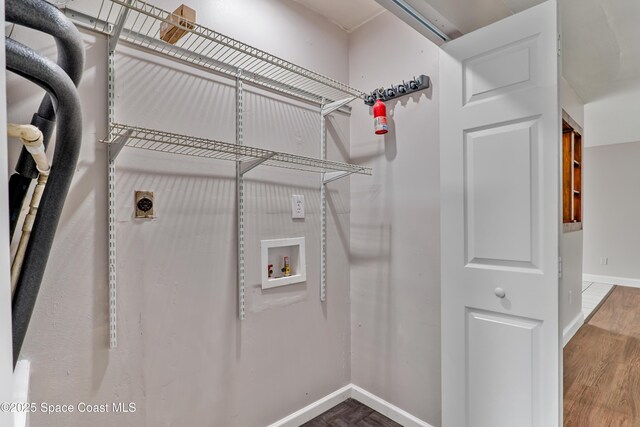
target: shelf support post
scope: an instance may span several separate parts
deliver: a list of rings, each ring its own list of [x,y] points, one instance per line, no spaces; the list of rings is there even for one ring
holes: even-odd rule
[[[323,172],[321,175],[320,202],[321,214],[320,218],[321,226],[321,239],[320,286],[320,299],[322,302],[326,301],[326,237],[327,230],[326,219],[326,193],[325,178],[327,174]],[[321,106],[320,125],[321,151],[320,156],[321,160],[326,160],[327,152],[326,127],[325,110],[325,99],[323,98]]]
[[[116,216],[115,159],[131,134],[130,130],[127,134],[107,146],[108,226],[108,263],[109,275],[108,279],[109,297],[109,349],[117,349],[117,307],[116,252],[117,233],[116,228],[117,220]],[[115,120],[115,49],[129,12],[129,7],[124,7],[121,12],[114,26],[109,29],[107,56],[107,118],[108,134],[112,133],[112,125]],[[133,0],[127,0],[127,6],[131,4]]]
[[[245,276],[244,243],[244,182],[243,173],[256,166],[256,164],[243,171],[243,162],[238,160],[236,163],[236,208],[237,216],[236,220],[237,228],[237,275],[238,297],[238,313],[240,321],[245,319]],[[244,102],[243,77],[242,69],[238,69],[236,77],[236,145],[243,145],[243,124]]]
[[[107,170],[108,216],[108,282],[109,296],[108,300],[109,308],[109,347],[112,351],[117,348],[117,308],[116,263],[116,247],[117,235],[116,228],[117,224],[116,209],[116,188],[115,159],[122,146],[107,144]],[[115,51],[110,47],[116,43],[112,43],[112,38],[108,36],[107,67],[107,118],[108,134],[111,134],[113,125],[115,118]]]
[[[321,176],[320,200],[321,214],[320,218],[321,226],[321,256],[320,269],[321,273],[320,282],[320,301],[326,302],[326,272],[327,236],[327,221],[326,184],[333,181],[349,175],[349,172],[323,172]],[[321,160],[326,160],[327,154],[326,116],[345,106],[357,98],[354,96],[326,104],[326,99],[322,98],[320,115],[321,151],[320,155]]]

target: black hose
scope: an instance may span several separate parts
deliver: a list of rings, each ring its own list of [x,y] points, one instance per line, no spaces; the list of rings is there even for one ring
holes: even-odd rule
[[[40,214],[36,217],[24,258],[23,267],[18,280],[12,307],[14,367],[18,359],[34,307],[64,203],[77,165],[82,137],[82,117],[80,101],[75,85],[66,73],[52,61],[41,56],[33,50],[12,39],[6,39],[6,57],[7,69],[30,80],[46,90],[51,97],[58,120],[56,131],[56,145],[49,177],[39,207]]]
[[[54,37],[58,52],[57,63],[69,76],[76,86],[80,83],[84,66],[84,49],[79,31],[64,15],[59,9],[43,0],[5,0],[5,21],[23,26],[47,33]],[[29,153],[23,148],[15,169],[17,173],[11,176],[9,189],[10,197],[9,201],[10,217],[10,238],[12,238],[20,213],[24,199],[32,179],[37,178],[38,174],[35,163]],[[51,98],[46,93],[37,112],[32,119],[31,124],[37,126],[43,134],[44,146],[48,146],[55,124],[55,112]]]

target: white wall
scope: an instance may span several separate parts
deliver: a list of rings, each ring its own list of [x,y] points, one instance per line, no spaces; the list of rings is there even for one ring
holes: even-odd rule
[[[569,232],[562,232],[560,238],[560,252],[563,262],[563,276],[560,282],[560,300],[561,326],[567,339],[571,331],[575,332],[575,325],[582,323],[582,286],[583,230],[578,230]],[[585,122],[583,102],[565,79],[560,78],[560,98],[561,106],[578,125],[584,129]],[[590,197],[588,191],[584,197]]]
[[[561,108],[568,113],[571,118],[584,130],[585,124],[585,106],[583,101],[564,77],[561,77],[559,87]]]
[[[618,88],[601,98],[585,105],[585,132],[588,136],[585,140],[585,147],[640,141],[640,120],[638,120],[638,101],[640,97],[640,81],[628,81],[619,84]]]
[[[354,383],[433,425],[440,425],[441,415],[440,398],[440,257],[439,191],[438,66],[439,48],[389,13],[385,13],[351,34],[349,44],[350,84],[368,91],[425,73],[433,78],[433,89],[387,103],[391,131],[384,137],[374,135],[371,109],[354,108],[351,125],[351,160],[374,167],[374,177],[352,177],[351,231],[352,377]]]
[[[119,417],[117,425],[146,426],[178,426],[263,427],[350,383],[349,245],[350,185],[348,179],[330,184],[328,198],[328,302],[319,302],[319,176],[264,167],[246,175],[247,320],[237,320],[235,249],[235,185],[233,164],[123,149],[117,161],[119,349],[108,351],[106,174],[104,146],[96,141],[106,135],[105,38],[84,34],[87,51],[86,73],[80,89],[84,112],[84,140],[78,168],[65,208],[22,356],[31,360],[30,399],[35,402],[68,403],[136,402],[137,412]],[[117,58],[117,121],[234,142],[234,90],[231,81],[121,46]],[[348,79],[347,35],[332,24],[291,1],[276,0],[220,2],[192,1],[200,22],[293,61],[344,81]],[[320,151],[318,109],[253,90],[246,96],[245,143],[317,157]],[[262,292],[260,282],[259,239],[305,235],[307,255],[307,283]],[[41,92],[17,77],[9,75],[9,120],[28,122],[41,99]],[[31,425],[57,427],[73,425],[114,426],[114,415],[48,415],[32,414]],[[346,162],[349,151],[349,118],[338,114],[329,126],[329,158]],[[133,220],[133,191],[138,189],[155,191],[158,219],[151,221]],[[50,40],[17,28],[13,36],[52,55],[56,52]],[[291,221],[290,195],[305,194],[307,218],[302,222]],[[13,166],[18,150],[13,150],[10,162]]]
[[[10,277],[9,230],[8,225],[9,221],[8,212],[7,171],[8,163],[2,159],[0,163],[0,224],[3,224],[0,228],[0,402],[9,402],[13,400],[13,380],[12,376],[13,358],[12,354]],[[6,130],[6,81],[4,73],[0,73],[0,158],[7,159],[6,149],[7,145]],[[4,26],[0,31],[1,40],[0,44],[0,69],[5,69]],[[12,414],[5,411],[0,411],[0,425],[11,427],[13,423]],[[4,2],[0,6],[0,20],[4,21]]]
[[[640,248],[638,244],[640,237],[640,224],[636,216],[640,210],[640,201],[638,190],[640,179],[640,169],[637,165],[640,155],[640,142],[599,146],[586,149],[584,155],[584,161],[589,169],[585,169],[584,186],[588,196],[585,200],[584,271],[587,274],[610,276],[623,279],[615,283],[624,284],[624,278],[640,280]],[[600,265],[600,257],[608,257],[608,265]]]

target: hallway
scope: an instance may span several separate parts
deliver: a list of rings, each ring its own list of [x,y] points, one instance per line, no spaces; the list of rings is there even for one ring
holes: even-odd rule
[[[640,335],[640,289],[621,286],[617,286],[600,307],[580,329],[564,349],[564,427],[640,426]]]

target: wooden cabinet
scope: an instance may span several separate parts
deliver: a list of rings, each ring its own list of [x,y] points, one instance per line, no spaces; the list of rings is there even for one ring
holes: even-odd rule
[[[567,120],[563,120],[563,158],[562,165],[563,187],[563,223],[582,223],[582,200],[583,196],[582,187],[582,136],[579,129],[575,126],[572,126]]]

